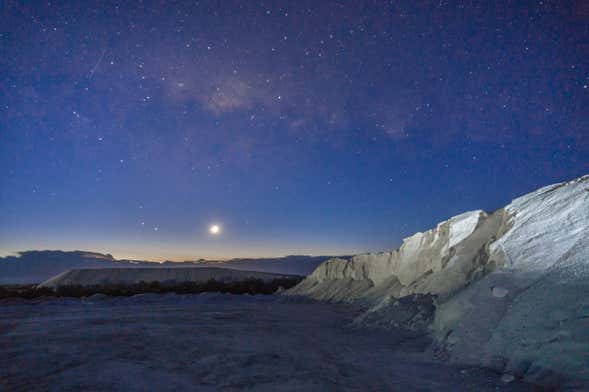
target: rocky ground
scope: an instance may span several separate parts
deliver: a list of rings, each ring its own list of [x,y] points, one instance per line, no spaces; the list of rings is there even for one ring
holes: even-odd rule
[[[388,390],[498,390],[521,391],[533,390],[532,386],[518,381],[500,380],[502,375],[478,368],[461,368],[431,359],[421,352],[427,343],[426,338],[404,332],[349,327],[354,315],[349,307],[274,296],[242,296],[209,293],[197,295],[153,294],[114,298],[97,295],[86,300],[69,299],[3,300],[0,304],[0,389],[15,391],[54,390],[119,390],[134,391],[151,390]]]

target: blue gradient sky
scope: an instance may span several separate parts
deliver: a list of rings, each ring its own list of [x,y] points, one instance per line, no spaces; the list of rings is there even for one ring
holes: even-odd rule
[[[81,249],[108,252],[120,257],[160,260],[296,254],[345,254],[396,247],[404,236],[428,229],[441,220],[470,209],[498,209],[513,198],[541,186],[589,173],[589,8],[584,1],[436,2],[251,1],[151,2],[3,2],[1,18],[0,117],[0,254],[27,249]],[[213,221],[222,225],[223,234],[213,238],[206,229]]]

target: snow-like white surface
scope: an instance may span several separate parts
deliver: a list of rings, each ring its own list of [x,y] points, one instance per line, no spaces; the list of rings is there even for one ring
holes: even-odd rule
[[[450,231],[448,247],[452,247],[459,243],[472,234],[475,229],[479,223],[480,219],[481,211],[475,211],[471,212],[464,213],[454,217],[450,221]]]
[[[542,271],[550,267],[579,241],[587,240],[586,231],[589,224],[589,176],[585,176],[573,181],[547,186],[527,195],[516,199],[504,209],[510,214],[509,222],[511,229],[490,246],[493,252],[502,251],[505,255],[506,267],[527,271]]]

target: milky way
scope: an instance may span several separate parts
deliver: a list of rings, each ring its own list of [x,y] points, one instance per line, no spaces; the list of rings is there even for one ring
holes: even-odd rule
[[[120,257],[163,259],[273,255],[293,253],[341,254],[395,247],[403,236],[427,229],[440,220],[470,209],[495,209],[528,190],[589,172],[589,8],[584,1],[438,2],[327,1],[75,2],[4,2],[1,15],[0,112],[0,253],[36,248],[103,250]],[[223,234],[212,239],[207,230],[214,221],[223,225]]]

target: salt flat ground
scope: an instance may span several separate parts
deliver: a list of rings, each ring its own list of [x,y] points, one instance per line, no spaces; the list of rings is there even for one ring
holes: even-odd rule
[[[113,390],[136,391],[173,390],[317,390],[321,391],[448,390],[505,390],[518,391],[531,390],[532,386],[516,382],[505,384],[500,381],[500,375],[480,369],[462,369],[431,361],[416,350],[423,342],[400,332],[348,328],[351,310],[345,306],[297,301],[277,296],[242,296],[208,293],[199,295],[142,295],[133,297],[77,299],[7,300],[0,302],[0,390],[21,391],[50,390]]]

